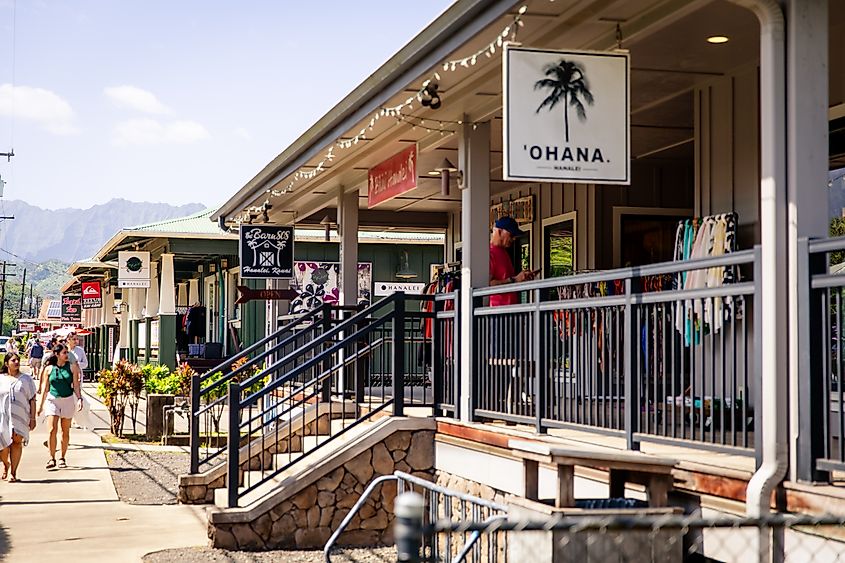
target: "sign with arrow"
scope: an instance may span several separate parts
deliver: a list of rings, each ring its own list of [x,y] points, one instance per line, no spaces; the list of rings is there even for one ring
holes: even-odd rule
[[[240,293],[240,295],[234,304],[241,304],[253,300],[291,300],[298,296],[298,291],[291,289],[252,289],[246,286],[238,285],[237,288]]]

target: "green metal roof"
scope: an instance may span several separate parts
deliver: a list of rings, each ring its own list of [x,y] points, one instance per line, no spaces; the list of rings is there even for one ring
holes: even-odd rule
[[[215,213],[217,209],[206,209],[206,210],[184,217],[170,219],[138,226],[124,228],[123,231],[135,231],[149,233],[176,234],[219,235],[224,235],[229,233],[220,229],[217,223],[211,220],[211,216]]]

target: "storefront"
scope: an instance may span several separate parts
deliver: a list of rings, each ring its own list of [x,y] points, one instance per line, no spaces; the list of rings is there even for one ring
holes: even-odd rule
[[[844,5],[833,2],[790,2],[744,1],[534,2],[457,2],[225,203],[212,218],[236,227],[254,213],[268,213],[271,224],[316,223],[329,209],[341,223],[341,270],[358,263],[357,226],[411,221],[446,230],[446,258],[460,278],[460,315],[454,320],[461,347],[455,414],[466,420],[493,417],[536,422],[538,429],[570,425],[626,437],[631,448],[650,440],[695,442],[695,447],[730,450],[763,460],[759,481],[770,487],[791,451],[793,478],[811,479],[813,466],[798,458],[801,403],[819,398],[799,384],[802,297],[800,238],[828,236],[827,171],[842,161],[836,140],[845,110]],[[602,54],[631,58],[619,88],[569,73],[567,81],[539,62],[519,102],[561,129],[561,141],[533,145],[510,137],[520,124],[510,118],[502,52],[507,41],[563,58]],[[488,289],[491,221],[504,213],[515,217],[525,232],[511,251],[518,269],[540,270],[543,281],[523,286],[523,304],[496,312],[484,300],[500,290]],[[524,411],[479,408],[477,375],[496,368],[506,377],[522,378],[525,370],[558,386],[554,412],[539,413],[531,404]],[[569,134],[590,136],[603,119],[622,130],[608,141],[623,149],[623,157],[569,143]],[[494,365],[482,348],[507,329],[519,349]],[[627,111],[602,113],[604,99],[629,92]],[[555,161],[519,180],[519,154],[525,161]],[[690,273],[683,263],[705,258],[713,281]],[[549,180],[550,172],[590,172],[602,173],[600,181],[585,175]],[[675,342],[685,350],[675,358],[654,351]],[[556,91],[552,78],[562,83],[557,102],[545,101]],[[576,416],[565,410],[566,396],[580,409]],[[690,417],[680,431],[665,422]],[[683,300],[703,300],[687,313]],[[565,347],[575,343],[584,348],[575,355]],[[676,370],[680,380],[656,376]],[[352,299],[355,288],[341,288]]]

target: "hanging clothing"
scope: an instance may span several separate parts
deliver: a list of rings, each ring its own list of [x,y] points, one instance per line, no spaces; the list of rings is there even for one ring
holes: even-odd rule
[[[674,256],[675,261],[693,260],[721,256],[735,250],[735,234],[737,218],[736,213],[729,213],[682,221],[676,230],[676,236]],[[699,300],[689,300],[681,302],[675,314],[675,329],[683,334],[686,345],[699,342],[703,329],[716,332],[722,329],[725,318],[731,318],[733,300],[716,297],[711,299]],[[714,267],[683,272],[676,277],[677,288],[687,290],[718,287],[724,284],[736,281],[737,277],[735,267],[716,266]]]

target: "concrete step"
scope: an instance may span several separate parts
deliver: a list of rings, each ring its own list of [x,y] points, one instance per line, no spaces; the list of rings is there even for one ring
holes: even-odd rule
[[[292,463],[287,469],[269,479],[242,497],[239,502],[239,506],[246,506],[262,498],[279,486],[281,482],[308,469],[334,454],[339,449],[367,433],[373,422],[367,421],[357,425],[353,428],[349,428],[354,421],[350,419],[333,419],[332,424],[332,435],[338,435],[327,444],[327,436],[305,436],[303,440],[304,452],[313,452],[306,456],[301,452],[293,452],[273,455],[273,468],[282,467]],[[275,469],[268,468],[264,471],[246,471],[244,475],[244,486],[238,488],[242,492],[250,485],[258,482],[273,473]],[[214,501],[216,505],[222,508],[227,506],[228,489],[215,489]],[[343,434],[339,435],[342,430]]]

